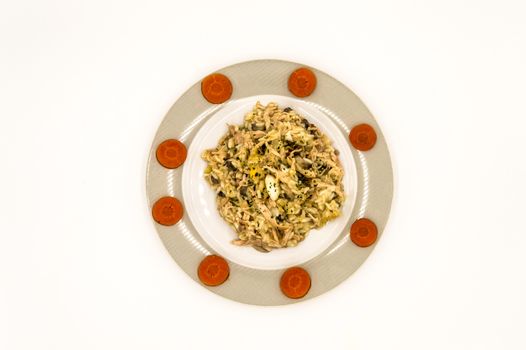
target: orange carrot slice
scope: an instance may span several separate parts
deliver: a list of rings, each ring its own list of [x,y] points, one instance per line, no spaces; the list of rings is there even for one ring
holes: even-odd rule
[[[180,221],[183,216],[183,207],[180,201],[173,197],[163,197],[156,201],[152,208],[152,215],[155,221],[162,225],[166,226],[170,226],[175,224]]]
[[[306,97],[312,94],[315,89],[317,84],[317,80],[315,74],[310,69],[302,67],[296,70],[289,76],[288,84],[288,88],[291,93],[298,97]]]
[[[186,159],[187,155],[187,151],[186,147],[183,143],[178,140],[173,139],[169,139],[162,142],[157,148],[156,153],[156,157],[159,163],[163,166],[167,168],[172,169],[176,168],[182,165]]]
[[[233,91],[233,87],[231,82],[228,77],[222,74],[218,73],[214,73],[204,78],[201,83],[201,90],[202,94],[207,101],[214,104],[219,104],[224,102],[228,100],[231,96]]]
[[[362,218],[357,220],[351,225],[350,234],[351,239],[357,246],[362,247],[367,247],[371,245],[375,242],[377,238],[378,232],[376,225],[370,219]]]
[[[366,124],[360,124],[353,127],[349,134],[349,139],[352,145],[357,149],[361,151],[367,151],[373,148],[377,140],[377,135],[374,129],[370,125]]]
[[[310,289],[311,285],[311,281],[309,273],[304,269],[300,267],[291,267],[284,272],[280,280],[280,288],[283,294],[288,297],[294,299],[302,298],[307,294]]]
[[[198,270],[198,277],[202,283],[208,286],[217,286],[225,282],[229,276],[229,266],[226,260],[220,256],[214,255],[209,255],[204,258],[199,265]]]

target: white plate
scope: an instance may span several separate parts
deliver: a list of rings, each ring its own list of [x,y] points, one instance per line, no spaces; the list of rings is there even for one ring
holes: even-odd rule
[[[157,199],[168,196],[179,199],[185,208],[183,217],[176,225],[166,226],[155,223],[156,231],[171,256],[188,276],[212,292],[238,302],[261,305],[278,305],[289,304],[313,298],[330,290],[354,273],[373,251],[376,243],[367,247],[359,247],[350,240],[349,233],[352,223],[359,218],[368,218],[376,224],[378,231],[377,243],[382,236],[389,214],[393,190],[392,168],[387,145],[376,120],[360,99],[340,81],[310,66],[317,79],[317,87],[312,94],[304,98],[297,98],[288,90],[287,81],[292,71],[305,66],[298,63],[274,60],[257,60],[232,65],[216,71],[228,77],[234,87],[229,100],[221,104],[211,104],[202,96],[201,81],[196,82],[174,103],[159,127],[152,144],[147,172],[147,192],[150,210]],[[285,107],[292,107],[316,125],[332,140],[339,151],[345,172],[344,185],[347,196],[342,209],[343,214],[319,231],[311,231],[306,239],[295,249],[285,248],[265,254],[248,247],[233,246],[230,242],[236,235],[219,215],[215,206],[215,195],[203,178],[205,163],[200,157],[202,150],[215,147],[219,139],[226,131],[226,122],[239,124],[258,99],[263,103],[274,101]],[[214,287],[201,284],[196,271],[201,261],[210,254],[223,255],[231,269],[226,283]],[[312,283],[308,294],[300,299],[289,299],[280,290],[280,280],[286,268],[291,265],[302,267],[310,274]],[[156,160],[156,148],[166,139],[178,139],[188,147],[188,159],[177,169],[166,169]],[[378,137],[374,148],[364,152],[353,148],[348,139],[349,132],[355,125],[367,123],[375,130]]]
[[[271,270],[284,268],[301,264],[315,257],[328,248],[338,237],[346,225],[352,212],[356,197],[357,180],[356,167],[346,137],[330,118],[306,101],[284,96],[270,95],[260,95],[236,100],[229,103],[207,120],[194,137],[189,149],[182,176],[182,188],[185,207],[191,221],[201,236],[211,248],[227,259],[250,268]],[[230,242],[238,236],[220,215],[216,207],[216,194],[203,177],[207,163],[200,157],[204,150],[216,147],[220,138],[227,132],[227,124],[242,124],[244,115],[251,110],[258,100],[262,103],[276,102],[281,108],[290,107],[315,125],[332,140],[334,148],[340,151],[340,158],[344,171],[343,183],[345,195],[345,200],[341,209],[341,216],[329,222],[320,229],[310,231],[304,241],[300,242],[296,247],[275,249],[268,253],[262,253],[250,247],[238,247]]]

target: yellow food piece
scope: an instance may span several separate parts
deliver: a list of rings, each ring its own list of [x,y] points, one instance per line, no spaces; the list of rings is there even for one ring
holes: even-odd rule
[[[248,164],[251,165],[258,164],[260,162],[260,158],[257,154],[255,150],[252,150],[250,155],[247,161]]]
[[[253,166],[251,167],[250,168],[249,175],[251,179],[255,182],[256,182],[261,178],[264,173],[263,169],[261,167],[257,166]]]

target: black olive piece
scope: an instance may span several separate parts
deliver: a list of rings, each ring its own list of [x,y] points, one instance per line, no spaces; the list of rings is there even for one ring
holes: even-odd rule
[[[221,197],[225,197],[225,195],[221,190],[219,193],[218,191],[218,196]]]
[[[231,160],[227,160],[225,163],[226,167],[227,166],[229,170],[234,171],[236,170],[236,167],[232,164]]]
[[[258,149],[258,154],[263,155],[265,154],[266,150],[267,149],[266,144],[262,144]]]
[[[218,184],[219,182],[219,180],[212,176],[210,177],[212,184]]]
[[[288,200],[294,200],[294,195],[293,195],[286,193],[285,196]]]
[[[292,111],[292,108],[288,107],[287,106],[284,110],[284,112],[288,113],[288,112]]]
[[[248,188],[247,186],[244,186],[240,187],[240,194],[244,197],[246,197],[248,194]]]
[[[307,129],[308,129],[311,124],[305,119],[303,118],[301,121],[301,122],[306,130]]]
[[[321,136],[319,129],[313,124],[309,124],[309,126],[308,130],[311,135],[319,137]]]
[[[308,178],[306,177],[302,174],[298,172],[297,174],[298,178],[298,179],[301,183],[306,184],[308,182]]]

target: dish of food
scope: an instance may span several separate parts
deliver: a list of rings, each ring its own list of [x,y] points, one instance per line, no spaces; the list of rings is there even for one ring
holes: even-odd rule
[[[208,164],[204,176],[217,194],[216,202],[220,215],[236,230],[237,237],[232,244],[243,246],[248,245],[265,252],[278,248],[294,247],[305,238],[312,228],[320,228],[329,221],[340,216],[340,209],[345,199],[342,181],[343,171],[338,155],[338,151],[333,148],[331,140],[313,124],[289,107],[282,109],[275,103],[270,103],[265,106],[258,101],[251,112],[245,114],[243,125],[230,125],[216,148],[207,150],[201,156]]]
[[[332,77],[318,70],[291,62],[272,60],[257,60],[229,66],[204,77],[177,100],[161,124],[153,142],[147,169],[147,191],[151,219],[165,247],[184,272],[202,286],[217,294],[239,302],[261,305],[290,304],[318,296],[340,284],[362,265],[382,237],[389,214],[393,190],[393,178],[390,157],[385,140],[378,124],[367,108],[352,91]]]
[[[188,149],[188,157],[181,169],[182,199],[188,219],[204,241],[214,253],[225,258],[229,261],[252,269],[280,270],[292,266],[298,266],[314,258],[333,244],[341,234],[353,210],[358,188],[358,174],[349,145],[349,139],[343,135],[333,121],[315,108],[302,101],[289,97],[276,95],[257,95],[230,101],[206,120],[193,137]],[[202,157],[206,150],[215,150],[220,146],[219,141],[229,134],[229,126],[243,127],[246,115],[251,113],[258,102],[263,106],[274,103],[282,110],[289,109],[316,127],[320,133],[330,138],[332,148],[338,151],[338,156],[343,173],[341,181],[344,199],[339,209],[340,215],[328,221],[322,227],[310,229],[305,239],[295,246],[265,250],[260,247],[247,245],[241,246],[231,243],[239,239],[238,231],[221,216],[221,208],[217,205],[218,197],[222,196],[218,188],[214,189],[210,182],[206,180],[206,173],[211,171],[210,164]],[[267,173],[260,177],[262,195],[268,192],[265,181]],[[281,183],[278,183],[279,196],[289,201],[285,196]],[[225,176],[233,172],[227,166],[222,168]],[[251,167],[245,164],[250,176]],[[262,162],[269,157],[260,156]],[[262,217],[258,210],[256,218]],[[226,165],[222,162],[219,166]]]

